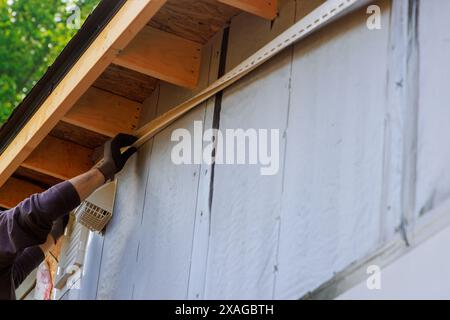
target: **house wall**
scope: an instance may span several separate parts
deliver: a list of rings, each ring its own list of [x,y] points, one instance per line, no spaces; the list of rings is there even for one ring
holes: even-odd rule
[[[413,174],[411,211],[408,216],[408,224],[413,231],[408,236],[410,245],[405,254],[393,263],[382,268],[380,273],[381,285],[380,290],[368,290],[364,280],[340,296],[339,299],[448,299],[450,281],[447,272],[450,259],[448,252],[448,239],[449,235],[448,220],[450,209],[448,198],[450,194],[450,174],[447,167],[450,162],[450,147],[446,138],[450,135],[450,122],[449,93],[446,88],[450,80],[450,68],[446,60],[450,53],[449,30],[450,25],[447,15],[450,3],[444,0],[433,0],[429,1],[417,1],[417,33],[415,39],[417,49],[416,65],[417,70],[411,70],[413,79],[410,95],[409,113],[416,126],[412,136],[412,158],[415,162]],[[428,235],[430,239],[424,239],[423,233]]]
[[[345,300],[349,299],[354,300],[363,299],[361,300],[394,299],[398,300],[411,299],[450,299],[450,281],[448,281],[448,271],[450,267],[450,255],[448,252],[448,244],[450,241],[450,228],[448,227],[440,232],[432,236],[429,240],[413,249],[385,268],[380,269],[376,276],[379,286],[375,290],[372,281],[374,275],[367,274],[367,279],[339,296],[338,299]],[[369,290],[366,281],[369,279],[370,288]]]
[[[445,0],[420,1],[420,73],[410,73],[411,54],[410,30],[405,31],[409,21],[403,0],[381,0],[376,3],[382,8],[381,30],[369,30],[366,25],[367,15],[364,9],[334,23],[285,51],[225,91],[222,98],[211,99],[160,133],[134,156],[120,175],[113,219],[103,237],[96,236],[89,246],[87,263],[81,283],[80,297],[103,299],[267,299],[276,298],[297,299],[314,290],[356,262],[367,258],[401,233],[407,200],[405,186],[414,189],[413,217],[432,208],[424,205],[446,197],[450,185],[445,172],[446,161],[439,159],[449,148],[436,130],[445,131],[445,111],[447,70],[443,66],[449,48],[445,30],[440,23],[446,21],[439,6],[449,6]],[[174,165],[170,158],[172,148],[171,133],[175,128],[185,128],[192,132],[195,120],[203,121],[205,128],[280,129],[280,170],[274,176],[261,176],[256,165]],[[278,18],[272,23],[244,13],[233,19],[229,30],[225,69],[230,69],[303,16],[306,9],[303,1],[285,0]],[[146,104],[146,122],[189,97],[193,93],[162,83]],[[220,61],[222,36],[221,32],[204,49],[200,89],[217,78]],[[403,85],[418,78],[420,74],[420,100]],[[418,145],[417,158],[409,156],[407,145]],[[404,168],[408,165],[413,168],[413,179],[404,179],[411,173]],[[409,100],[417,101],[417,110],[409,108]],[[435,122],[438,117],[441,124],[437,130]],[[436,101],[436,94],[442,95],[442,100]]]
[[[450,93],[447,86],[450,81],[450,66],[448,62],[448,57],[450,53],[450,22],[447,13],[450,8],[450,2],[443,0],[433,0],[431,1],[420,1],[419,12],[419,26],[418,41],[420,45],[420,59],[418,79],[419,83],[418,98],[418,109],[417,160],[417,180],[415,214],[420,218],[444,201],[450,194],[450,172],[448,168],[450,157],[450,145],[446,139],[450,134]]]

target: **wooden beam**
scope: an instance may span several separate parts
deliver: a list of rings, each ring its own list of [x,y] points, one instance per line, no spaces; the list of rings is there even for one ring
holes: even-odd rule
[[[62,140],[48,135],[42,142],[30,155],[23,163],[22,167],[60,179],[65,180],[70,179],[89,170],[94,164],[92,160],[91,161],[92,150],[68,141]]]
[[[121,132],[128,133],[132,133],[137,127],[141,109],[141,104],[99,89],[91,87],[80,99],[70,111],[64,116],[63,121],[73,125],[99,133],[107,136],[112,137]]]
[[[149,26],[146,26],[114,61],[113,63],[121,66],[183,87],[194,88],[197,86],[199,76],[201,52],[201,45],[197,43],[157,29]]]
[[[111,64],[93,84],[94,87],[98,88],[129,99],[135,101],[142,103],[154,92],[159,80],[135,71],[112,64]]]
[[[237,8],[243,11],[245,11],[269,20],[273,20],[277,15],[277,0],[218,0],[221,2]]]
[[[14,176],[16,178],[27,181],[36,185],[42,188],[47,189],[63,181],[64,180],[60,179],[29,169],[22,167],[20,167],[15,171]]]
[[[44,191],[44,189],[40,187],[26,181],[11,177],[6,182],[0,189],[0,207],[8,209],[14,207],[22,201],[31,195],[37,193]]]
[[[167,0],[140,0],[138,1],[126,1],[116,14],[82,55],[49,96],[3,152],[0,156],[0,186],[2,186],[18,167],[39,144],[58,122],[110,64],[121,49],[122,51],[126,46],[164,4]]]
[[[191,0],[172,0],[167,2],[165,6],[150,20],[149,25],[161,30],[172,33],[181,37],[187,39],[200,43],[204,45],[220,30],[227,26],[232,18],[241,12],[239,9],[223,4],[215,0],[199,0],[195,1]]]
[[[81,145],[90,149],[94,149],[103,146],[106,141],[110,139],[110,137],[70,124],[62,121],[60,121],[52,130],[49,135]]]

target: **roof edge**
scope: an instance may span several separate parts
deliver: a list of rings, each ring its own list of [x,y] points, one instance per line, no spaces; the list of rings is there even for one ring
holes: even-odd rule
[[[80,29],[68,43],[53,63],[24,99],[14,110],[8,119],[0,128],[0,155],[5,150],[42,104],[53,91],[64,77],[70,70],[108,23],[120,9],[127,0],[102,0],[88,17]]]

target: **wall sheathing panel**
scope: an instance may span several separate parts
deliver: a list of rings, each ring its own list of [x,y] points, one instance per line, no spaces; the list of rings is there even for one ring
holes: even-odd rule
[[[151,153],[152,141],[141,149],[138,154],[129,161],[123,171],[118,178],[118,185],[114,210],[114,216],[106,231],[105,235],[98,288],[97,299],[131,299],[133,292],[133,287],[136,280],[137,272],[137,254],[139,241],[140,241],[138,232],[142,218],[149,167],[149,161],[151,158]]]
[[[385,219],[384,197],[382,190],[385,178],[386,113],[390,25],[390,0],[378,2],[382,10],[382,29],[371,31],[366,27],[367,13],[362,10],[328,26],[318,33],[288,49],[224,92],[221,107],[219,129],[278,129],[280,134],[280,170],[275,176],[261,176],[258,165],[215,165],[213,178],[210,165],[174,165],[170,157],[174,142],[170,141],[172,130],[185,127],[192,133],[194,120],[203,120],[205,129],[212,127],[215,100],[210,100],[160,133],[135,156],[120,175],[114,218],[107,230],[104,241],[97,298],[171,299],[241,299],[299,298],[307,292],[313,290],[358,259],[364,258],[380,246],[393,232],[399,219]],[[233,19],[230,28],[226,66],[229,70],[288,27],[305,14],[305,6],[294,0],[285,0],[282,4],[279,17],[271,22],[243,13]],[[150,99],[156,105],[154,114],[160,114],[192,95],[190,91],[161,82]],[[217,36],[205,47],[200,88],[216,79],[221,36]]]
[[[364,257],[380,245],[380,215],[385,212],[381,209],[385,130],[384,126],[389,36],[389,4],[381,2],[383,30],[371,32],[366,28],[366,12],[360,11],[328,27],[295,47],[294,53],[287,51],[225,92],[221,116],[220,128],[278,128],[287,141],[282,140],[280,174],[272,177],[261,177],[256,166],[216,166],[206,292],[206,298],[296,298],[317,287],[356,260]],[[270,27],[259,20],[250,22],[250,17],[232,20],[229,50],[230,65],[246,56],[244,48],[258,46],[248,39],[248,34],[257,35],[256,42],[263,33],[270,39],[270,33],[258,31]],[[286,18],[281,12],[280,19]]]
[[[281,222],[279,249],[279,262],[275,298],[298,298],[312,289],[316,288],[355,261],[368,255],[380,245],[380,219],[384,211],[381,207],[382,191],[384,136],[389,33],[389,7],[385,1],[377,3],[382,7],[382,30],[370,31],[366,26],[367,17],[365,10],[357,12],[331,25],[295,47],[292,69],[291,96],[287,134],[284,189],[282,197]]]
[[[428,1],[424,0],[419,2],[418,42],[420,50],[419,85],[419,104],[418,127],[417,156],[417,179],[416,202],[416,215],[421,216],[440,204],[450,195],[450,172],[449,168],[450,158],[450,145],[447,140],[450,135],[450,92],[447,87],[450,82],[450,65],[447,60],[450,55],[450,19],[448,19],[448,13],[450,9],[450,2],[445,0],[434,0]]]

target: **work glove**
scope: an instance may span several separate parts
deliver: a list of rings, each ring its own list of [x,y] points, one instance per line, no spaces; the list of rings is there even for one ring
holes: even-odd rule
[[[112,180],[115,174],[122,170],[127,160],[138,150],[133,147],[128,148],[124,153],[121,153],[121,149],[125,147],[131,146],[137,139],[136,137],[121,133],[104,144],[104,151],[103,158],[95,167],[104,175],[105,181]]]
[[[69,221],[69,214],[65,214],[65,215],[61,217],[54,221],[50,233],[55,243],[56,244],[59,239],[64,233],[66,228]]]

